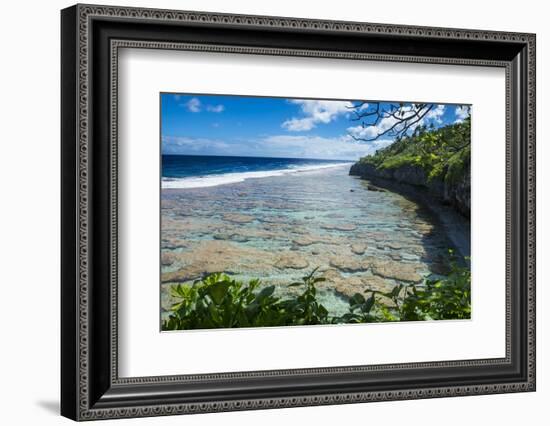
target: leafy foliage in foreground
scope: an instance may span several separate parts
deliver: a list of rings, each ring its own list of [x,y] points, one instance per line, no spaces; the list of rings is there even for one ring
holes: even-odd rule
[[[315,284],[324,280],[324,278],[314,276],[314,271],[299,282],[290,284],[290,286],[304,286],[304,292],[295,298],[283,299],[273,295],[275,287],[269,286],[259,289],[261,284],[259,280],[253,280],[246,284],[235,280],[224,274],[213,274],[191,285],[180,284],[172,286],[171,290],[172,296],[179,301],[172,306],[169,318],[163,322],[163,330],[222,328],[322,324],[328,323],[328,310],[317,301]]]
[[[376,293],[391,301],[390,305],[377,303],[375,292],[367,299],[357,293],[350,301],[350,313],[347,318],[349,322],[409,321],[430,320],[469,319],[471,314],[471,277],[470,268],[459,266],[453,258],[451,262],[451,272],[445,279],[426,280],[422,286],[408,285],[396,285],[390,293]]]
[[[462,175],[466,165],[470,158],[470,140],[471,120],[468,116],[463,122],[451,124],[437,129],[429,128],[422,126],[416,128],[413,134],[397,140],[387,147],[379,150],[373,155],[361,158],[360,162],[374,165],[379,169],[393,169],[409,165],[423,168],[429,180],[438,179],[452,183],[457,181]]]
[[[290,286],[303,288],[302,292],[295,297],[281,298],[274,295],[275,286],[260,287],[262,282],[254,279],[247,284],[235,280],[224,274],[213,274],[191,285],[179,284],[171,287],[172,295],[177,301],[171,308],[168,318],[162,324],[163,330],[176,330],[251,327],[328,324],[453,319],[469,319],[471,314],[470,295],[470,269],[451,261],[451,272],[448,277],[436,280],[427,280],[421,285],[397,285],[390,293],[370,292],[365,295],[358,293],[349,299],[349,312],[339,317],[330,317],[327,310],[318,300],[316,284],[325,278],[315,277],[316,270]]]

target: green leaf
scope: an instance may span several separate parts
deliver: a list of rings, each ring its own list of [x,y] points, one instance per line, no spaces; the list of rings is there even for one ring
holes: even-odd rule
[[[207,289],[207,291],[210,296],[215,304],[220,305],[222,302],[227,292],[228,287],[227,286],[224,282],[217,282],[217,283],[210,285]]]
[[[273,294],[275,289],[275,286],[271,285],[262,289],[257,295],[256,297],[256,301],[260,301],[267,298]]]
[[[349,303],[352,305],[359,305],[365,303],[365,299],[364,296],[359,293],[356,293],[350,298]]]

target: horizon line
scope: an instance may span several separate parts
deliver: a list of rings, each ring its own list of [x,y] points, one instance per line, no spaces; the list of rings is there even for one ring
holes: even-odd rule
[[[207,157],[219,157],[242,158],[260,158],[283,159],[308,160],[331,161],[356,161],[358,160],[348,159],[324,158],[302,157],[283,157],[275,156],[277,157],[267,156],[257,156],[235,155],[227,155],[205,154],[188,154],[166,153],[161,153],[162,156],[168,155],[177,156]]]

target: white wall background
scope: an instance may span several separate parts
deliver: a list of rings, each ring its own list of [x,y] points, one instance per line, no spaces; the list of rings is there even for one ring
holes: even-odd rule
[[[59,9],[73,4],[67,1],[53,0],[47,2],[27,1],[4,3],[2,7],[0,85],[0,284],[0,322],[2,342],[0,352],[0,421],[5,425],[32,424],[48,425],[69,424],[68,420],[58,416],[59,392],[59,137]],[[196,416],[108,421],[102,424],[139,424],[238,425],[272,425],[310,423],[330,425],[346,422],[419,425],[468,425],[484,421],[498,426],[526,423],[543,424],[548,415],[547,405],[550,400],[550,360],[548,346],[550,331],[550,293],[546,288],[550,275],[550,226],[544,219],[550,217],[550,170],[546,164],[550,157],[547,141],[550,135],[544,119],[550,112],[548,81],[550,73],[550,29],[547,24],[548,11],[541,0],[497,1],[462,0],[458,2],[395,0],[388,2],[371,2],[348,0],[333,2],[285,0],[248,1],[244,0],[206,0],[114,1],[104,0],[102,4],[118,4],[136,6],[391,23],[533,32],[537,33],[538,156],[538,233],[538,391],[534,393],[351,405],[202,415]]]

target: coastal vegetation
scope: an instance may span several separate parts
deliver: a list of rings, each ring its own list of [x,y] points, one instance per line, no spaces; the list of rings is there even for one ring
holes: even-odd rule
[[[394,169],[405,166],[412,166],[421,168],[425,172],[428,181],[439,180],[450,182],[457,182],[463,174],[470,159],[470,137],[471,121],[469,116],[462,122],[452,124],[436,129],[423,126],[417,127],[412,135],[400,138],[387,147],[379,150],[372,156],[363,157],[358,163],[372,164],[379,169]]]
[[[471,120],[468,116],[464,121],[447,125],[439,128],[420,126],[416,128],[412,134],[397,138],[395,142],[371,155],[362,158],[351,167],[350,174],[360,176],[366,179],[376,180],[383,185],[384,181],[403,183],[428,189],[430,193],[456,208],[463,216],[470,217],[470,188]]]
[[[171,294],[175,301],[162,325],[163,330],[176,330],[276,326],[311,325],[329,324],[452,319],[469,319],[471,311],[470,298],[470,270],[456,261],[453,257],[450,263],[451,271],[447,276],[434,279],[425,279],[423,283],[415,285],[398,284],[390,292],[372,291],[365,293],[357,293],[348,300],[349,306],[348,312],[340,316],[331,316],[319,300],[316,284],[325,280],[316,274],[316,269],[302,278],[301,282],[290,283],[290,287],[296,287],[301,291],[295,296],[279,297],[275,295],[275,286],[262,286],[261,280],[252,280],[246,283],[234,279],[225,274],[216,273],[190,284],[175,284],[171,286]]]

